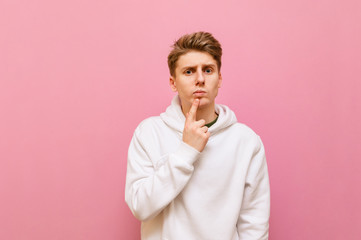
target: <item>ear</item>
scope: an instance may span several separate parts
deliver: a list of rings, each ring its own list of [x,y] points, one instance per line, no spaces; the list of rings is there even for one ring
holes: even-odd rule
[[[169,82],[171,89],[173,92],[177,92],[176,84],[175,79],[172,75],[169,80],[171,80]]]
[[[219,77],[218,88],[220,88],[222,83],[222,77],[221,73],[219,73]]]

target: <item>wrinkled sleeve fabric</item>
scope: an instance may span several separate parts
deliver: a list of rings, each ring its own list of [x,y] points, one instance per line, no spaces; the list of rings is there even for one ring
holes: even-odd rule
[[[256,147],[252,157],[246,179],[245,189],[243,199],[242,206],[237,224],[239,239],[244,240],[268,240],[270,210],[270,189],[268,171],[265,154],[264,146],[259,136],[257,136],[257,147]]]
[[[154,217],[160,213],[182,190],[189,180],[194,170],[193,164],[199,156],[200,152],[183,142],[181,142],[177,150],[170,154],[163,156],[162,161],[152,161],[153,156],[151,156],[149,149],[146,149],[145,145],[148,147],[160,147],[150,144],[144,144],[145,141],[153,141],[147,136],[142,135],[142,130],[138,127],[135,131],[129,147],[128,154],[127,171],[125,191],[125,200],[135,217],[141,221],[145,221]]]

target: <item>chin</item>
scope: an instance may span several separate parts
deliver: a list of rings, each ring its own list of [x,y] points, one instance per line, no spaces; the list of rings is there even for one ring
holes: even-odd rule
[[[199,106],[200,108],[206,106],[210,104],[210,103],[209,99],[205,98],[199,98],[200,100]]]

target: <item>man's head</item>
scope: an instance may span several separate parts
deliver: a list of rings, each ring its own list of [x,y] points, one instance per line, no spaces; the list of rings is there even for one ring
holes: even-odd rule
[[[175,71],[179,57],[193,50],[207,53],[211,55],[217,63],[218,71],[220,73],[221,63],[222,49],[220,44],[209,32],[196,32],[191,34],[187,34],[178,39],[172,46],[172,50],[168,56],[168,65],[171,76],[175,77]]]
[[[220,72],[222,51],[220,43],[209,33],[201,32],[197,32],[192,34],[184,35],[173,45],[173,49],[168,57],[168,62],[171,75],[170,78],[170,84],[172,91],[177,92],[180,98],[183,111],[188,110],[196,98],[200,100],[199,105],[199,109],[209,109],[210,112],[214,109],[215,99],[218,93],[218,89],[221,85],[222,77]]]

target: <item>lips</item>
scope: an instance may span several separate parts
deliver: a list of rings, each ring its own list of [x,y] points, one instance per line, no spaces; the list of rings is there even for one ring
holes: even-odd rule
[[[203,94],[207,92],[203,90],[202,90],[197,90],[193,93],[196,94]]]
[[[197,90],[193,92],[193,95],[196,97],[204,97],[202,96],[206,95],[206,91],[202,90]]]

